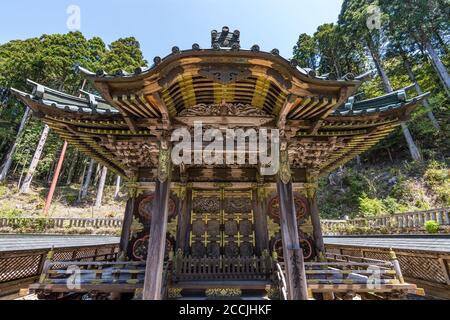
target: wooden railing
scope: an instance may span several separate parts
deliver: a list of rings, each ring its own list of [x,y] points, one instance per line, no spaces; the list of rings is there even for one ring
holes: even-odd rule
[[[31,250],[16,252],[0,252],[0,294],[7,294],[10,290],[14,290],[23,283],[36,280],[42,274],[49,256],[61,262],[70,261],[71,264],[83,261],[88,262],[112,261],[117,259],[118,249],[118,245],[100,245],[96,246],[87,246],[72,248],[58,248],[51,251],[41,249],[37,250]]]
[[[145,268],[145,263],[139,262],[93,261],[87,262],[59,261],[47,260],[42,273],[39,283],[41,285],[67,285],[67,291],[85,290],[85,288],[76,288],[77,285],[81,286],[92,285],[111,284],[109,285],[123,284],[136,285],[136,289],[144,284]]]
[[[60,229],[73,228],[115,228],[120,229],[122,226],[122,219],[104,218],[40,218],[32,217],[10,218],[0,217],[0,228],[4,228],[8,227],[12,228],[29,227],[34,227],[40,230]]]
[[[433,220],[440,224],[441,226],[450,225],[450,208],[444,208],[442,209],[436,209],[432,210],[403,213],[399,214],[385,215],[379,217],[362,219],[342,220],[322,220],[322,225],[325,230],[347,226],[377,228],[384,227],[402,230],[402,229],[415,228],[423,228],[427,221]]]
[[[274,278],[277,289],[278,287],[280,300],[288,300],[288,289],[284,270],[283,266],[277,261],[274,261],[275,266],[274,271]]]
[[[269,257],[242,257],[230,258],[224,257],[212,258],[206,257],[202,258],[186,257],[175,257],[174,264],[174,276],[176,281],[198,281],[203,280],[207,281],[216,280],[237,280],[241,281],[250,280],[268,280],[272,274],[272,259]]]
[[[445,290],[448,294],[450,291],[450,254],[433,250],[426,250],[426,248],[419,250],[405,248],[405,249],[396,248],[395,253],[404,278],[412,279],[414,283],[422,283],[440,290]],[[391,251],[387,248],[376,248],[368,246],[350,245],[327,244],[326,249],[327,253],[332,256],[337,254],[345,259],[345,257],[351,256],[355,259],[367,258],[388,259]]]

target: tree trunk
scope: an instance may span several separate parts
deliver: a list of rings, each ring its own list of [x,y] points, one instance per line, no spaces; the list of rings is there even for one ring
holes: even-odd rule
[[[440,59],[438,55],[432,46],[431,42],[427,39],[425,39],[424,43],[425,49],[426,49],[434,67],[438,74],[442,82],[448,96],[450,97],[450,91],[449,93],[450,85],[450,77],[448,73],[446,68]]]
[[[383,66],[378,50],[374,46],[370,38],[368,44],[369,49],[372,56],[378,72],[382,80],[384,88],[386,93],[391,93],[394,91],[388,76]],[[410,152],[412,159],[419,162],[422,158],[418,148],[416,145],[408,127],[405,122],[402,122],[401,125],[403,133],[407,142]]]
[[[27,193],[29,192],[31,183],[38,164],[48,136],[50,128],[46,125],[45,126],[41,135],[40,140],[37,147],[32,160],[26,176],[20,190],[20,193]]]
[[[449,53],[448,46],[443,39],[440,34],[439,31],[436,30],[434,33],[436,39],[440,46],[443,51],[444,54],[448,55]]]
[[[73,159],[73,162],[72,160],[67,174],[67,178],[66,185],[70,185],[72,182],[73,177],[75,169],[76,166],[78,162],[78,158],[79,156],[78,151],[75,151]]]
[[[118,175],[116,181],[116,186],[114,198],[117,199],[119,196],[121,184],[121,177],[122,176]]]
[[[99,181],[97,195],[95,205],[96,208],[100,208],[102,206],[102,202],[105,184],[107,176],[108,171],[107,167],[104,166],[102,169],[101,176]]]
[[[420,86],[417,81],[417,79],[414,73],[411,65],[405,53],[402,51],[401,55],[404,63],[405,68],[411,81],[415,84],[415,88],[416,90],[419,95],[423,94],[422,88]],[[440,126],[437,120],[434,115],[430,106],[428,100],[424,100],[423,104],[425,107],[427,111],[427,115],[431,121],[435,129],[439,131],[440,130]]]
[[[86,198],[88,193],[89,188],[91,181],[95,162],[92,158],[91,161],[90,161],[87,174],[81,189],[80,196],[79,200],[82,200]]]
[[[26,109],[21,121],[21,123],[14,142],[10,150],[7,155],[4,163],[2,166],[2,170],[0,174],[0,183],[6,181],[8,174],[9,171],[13,161],[13,157],[20,142],[24,132],[25,127],[28,121],[29,116],[31,111],[30,108],[26,107]]]

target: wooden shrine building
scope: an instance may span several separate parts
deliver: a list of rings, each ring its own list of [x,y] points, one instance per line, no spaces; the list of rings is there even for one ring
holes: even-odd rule
[[[274,256],[284,262],[287,282],[287,298],[292,299],[306,299],[308,286],[304,263],[324,260],[324,249],[316,194],[318,178],[328,174],[378,143],[409,118],[412,111],[427,95],[409,99],[404,90],[366,101],[357,101],[354,97],[361,83],[358,77],[349,74],[338,80],[334,75],[317,76],[314,71],[299,68],[294,60],[289,61],[281,57],[276,49],[265,53],[256,45],[249,50],[240,49],[239,31],[232,33],[225,27],[222,32],[213,31],[211,48],[203,49],[195,43],[190,50],[183,51],[175,46],[166,58],[155,57],[152,67],[137,68],[133,74],[120,70],[110,75],[103,71],[93,72],[79,68],[96,93],[81,92],[81,97],[72,96],[30,81],[32,94],[12,89],[16,96],[33,110],[34,114],[71,145],[127,180],[130,197],[126,207],[120,247],[121,259],[143,264],[142,286],[144,299],[161,299],[166,262],[169,258],[178,263],[173,265],[173,283],[213,281],[233,284],[270,278],[272,270],[264,262]],[[182,128],[192,131],[194,123],[199,121],[208,129],[278,129],[280,133],[280,173],[270,176],[260,175],[259,164],[227,165],[188,164],[173,165],[171,158],[172,143],[170,138],[173,131]],[[194,261],[203,261],[201,266],[192,271]]]

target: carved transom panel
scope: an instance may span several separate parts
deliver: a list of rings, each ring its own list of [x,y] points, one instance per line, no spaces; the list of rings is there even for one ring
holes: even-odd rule
[[[235,116],[258,117],[271,117],[263,110],[255,107],[251,105],[243,104],[235,104],[223,103],[221,104],[199,104],[184,110],[178,115],[181,117],[186,117],[209,116]]]

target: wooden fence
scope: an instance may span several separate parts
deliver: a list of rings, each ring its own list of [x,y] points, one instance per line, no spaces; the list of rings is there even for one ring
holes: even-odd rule
[[[40,249],[38,250],[15,251],[7,252],[0,252],[0,296],[5,295],[20,288],[23,284],[36,281],[42,273],[49,249]],[[103,245],[60,248],[54,249],[54,259],[60,261],[76,261],[80,262],[95,261],[109,261],[116,260],[118,252],[118,245],[114,244],[110,245]]]
[[[15,229],[23,227],[35,228],[38,231],[45,231],[53,229],[87,228],[91,228],[98,229],[102,228],[121,229],[123,221],[121,219],[105,218],[37,218],[33,217],[13,218],[0,218],[0,228],[10,228]]]
[[[272,273],[272,261],[270,257],[245,257],[229,258],[225,257],[211,258],[206,257],[202,258],[196,258],[190,257],[177,257],[174,261],[174,274],[176,281],[188,281],[211,280],[265,280],[269,279]]]
[[[450,225],[450,208],[445,208],[441,209],[437,209],[425,211],[410,212],[398,214],[386,215],[374,218],[344,220],[322,220],[322,225],[325,230],[347,226],[377,228],[383,227],[401,230],[403,229],[422,228],[425,226],[426,222],[432,220],[437,222],[442,226],[446,226]]]
[[[428,251],[409,250],[396,248],[395,253],[404,277],[411,282],[421,285],[427,285],[433,287],[434,290],[441,290],[448,299],[450,299],[450,255],[443,253]],[[366,259],[375,259],[386,260],[390,258],[390,249],[384,248],[376,248],[346,245],[336,245],[326,244],[326,250],[328,255],[338,254],[344,256],[346,255],[356,257],[360,257]]]

